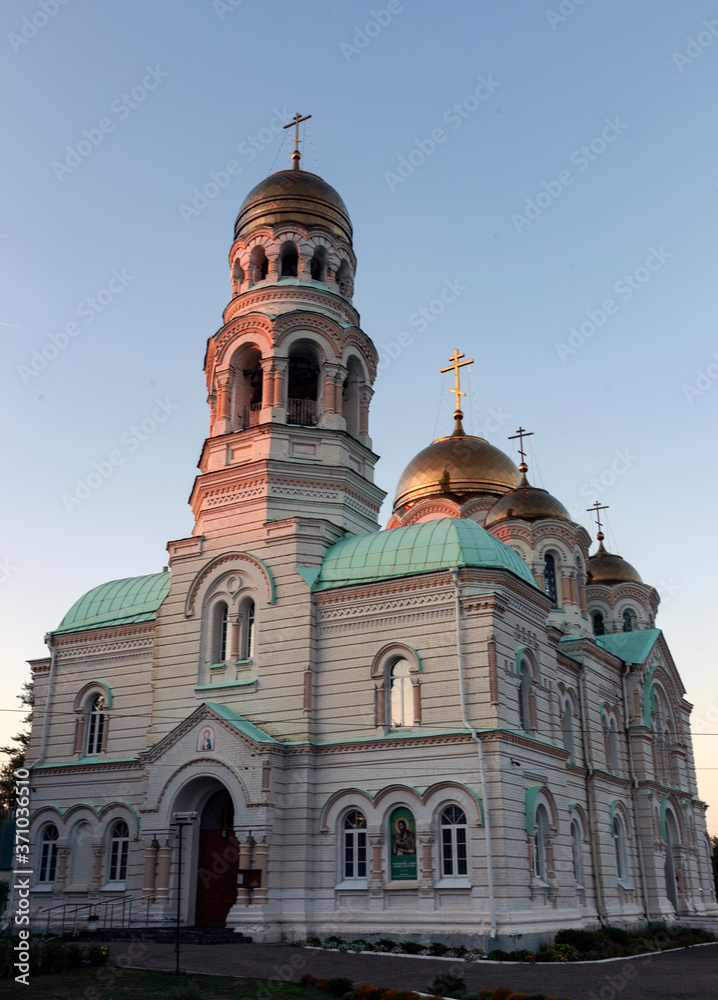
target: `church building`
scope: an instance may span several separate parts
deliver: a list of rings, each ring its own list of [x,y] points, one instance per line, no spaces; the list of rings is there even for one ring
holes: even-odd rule
[[[169,541],[167,571],[102,584],[78,599],[46,638],[50,656],[32,662],[36,702],[31,744],[33,908],[39,928],[95,915],[108,924],[171,926],[178,906],[185,926],[225,927],[268,943],[331,934],[529,948],[564,927],[631,926],[662,920],[712,928],[718,925],[704,803],[698,798],[689,723],[691,708],[664,636],[656,624],[659,595],[623,557],[605,551],[599,521],[598,550],[558,499],[529,483],[520,428],[521,465],[483,438],[465,433],[460,410],[462,354],[439,360],[455,374],[456,411],[453,430],[406,461],[386,528],[377,519],[385,493],[375,482],[369,413],[378,355],[352,301],[356,264],[349,214],[337,190],[302,166],[295,151],[291,168],[271,174],[248,194],[237,215],[229,258],[231,298],[205,352],[210,424],[190,500],[195,522],[191,537]]]

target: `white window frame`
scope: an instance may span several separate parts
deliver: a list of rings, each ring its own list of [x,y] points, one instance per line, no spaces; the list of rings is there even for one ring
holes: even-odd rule
[[[469,851],[468,826],[465,810],[456,804],[452,803],[442,808],[439,819],[439,832],[440,868],[442,880],[449,879],[453,880],[468,879],[469,869]],[[462,818],[450,821],[445,820],[446,814],[451,810],[456,810]],[[460,856],[460,847],[463,847],[463,860]],[[447,858],[446,846],[450,849]],[[448,865],[453,870],[447,871]]]
[[[108,869],[108,884],[116,885],[125,883],[129,859],[129,843],[130,839],[128,822],[120,818],[113,821],[110,829],[109,838]],[[128,833],[120,835],[116,832],[121,823]]]
[[[49,822],[43,828],[41,838],[41,850],[40,865],[38,883],[42,885],[50,885],[55,882],[57,874],[59,832],[55,823]],[[48,833],[51,829],[55,831],[55,836],[52,838],[48,838]]]

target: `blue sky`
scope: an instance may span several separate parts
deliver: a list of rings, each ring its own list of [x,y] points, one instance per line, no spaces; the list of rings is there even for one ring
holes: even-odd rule
[[[5,535],[0,552],[4,630],[0,692],[7,708],[28,672],[24,660],[44,654],[43,638],[80,594],[103,581],[162,569],[166,541],[192,533],[188,498],[208,420],[202,364],[206,340],[217,328],[230,293],[227,260],[234,218],[247,191],[265,175],[288,164],[288,133],[277,130],[278,119],[311,112],[304,164],[338,188],[352,214],[359,266],[354,302],[383,359],[370,414],[379,483],[390,495],[408,459],[446,428],[451,406],[440,369],[456,346],[473,358],[466,424],[512,454],[507,438],[520,424],[533,430],[530,478],[559,497],[586,526],[594,499],[609,504],[607,542],[663,594],[660,618],[694,709],[701,795],[718,805],[718,771],[713,768],[718,727],[718,679],[711,609],[716,604],[715,452],[718,364],[716,329],[718,10],[706,0],[600,0],[469,0],[264,4],[251,0],[131,0],[93,5],[82,0],[13,0],[0,13],[4,148],[0,224],[0,332],[4,338]],[[69,508],[66,499],[117,451],[121,459],[99,486]],[[20,716],[0,712],[0,740],[12,734]],[[431,303],[452,286],[455,299],[434,317]]]

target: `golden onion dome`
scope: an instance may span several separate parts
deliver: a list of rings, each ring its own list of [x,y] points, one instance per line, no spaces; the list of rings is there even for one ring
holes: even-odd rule
[[[423,499],[442,497],[456,500],[483,494],[501,496],[519,486],[519,472],[510,458],[483,438],[464,434],[459,421],[456,431],[450,436],[437,439],[413,458],[400,476],[393,508],[413,505]]]
[[[307,228],[321,227],[352,243],[352,227],[346,207],[338,192],[318,175],[299,169],[276,171],[263,180],[252,189],[243,202],[235,223],[235,239],[262,225],[272,226],[284,222],[295,222]]]
[[[546,519],[560,520],[571,523],[572,519],[563,504],[545,490],[531,486],[527,482],[501,497],[490,510],[484,524],[484,528],[489,528],[499,523],[509,520],[520,520],[530,522]]]
[[[597,553],[587,559],[587,585],[598,584],[610,585],[622,583],[643,583],[642,579],[634,567],[620,556],[606,551],[603,545],[603,535],[600,531],[597,536],[599,543],[599,548]]]

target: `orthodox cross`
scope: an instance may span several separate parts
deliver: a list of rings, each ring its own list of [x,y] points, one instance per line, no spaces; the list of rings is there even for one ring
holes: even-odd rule
[[[596,521],[599,535],[601,533],[602,525],[599,512],[600,510],[609,509],[609,505],[600,505],[600,501],[597,500],[592,507],[587,509],[587,512],[594,512],[596,516]]]
[[[525,464],[525,460],[526,454],[523,448],[523,437],[533,436],[534,432],[527,432],[521,426],[515,435],[509,437],[508,440],[520,439],[519,452],[522,460],[522,464]]]
[[[469,359],[462,361],[458,360],[465,357],[464,353],[459,353],[455,347],[454,353],[449,359],[452,364],[439,370],[443,373],[454,370],[455,387],[449,391],[454,393],[456,397],[456,412],[461,416],[460,397],[467,395],[460,388],[460,375],[459,371],[460,367],[467,365],[472,364],[474,359]]]
[[[313,116],[309,115],[302,117],[297,112],[291,122],[282,127],[285,129],[295,126],[295,136],[291,138],[295,143],[295,147],[292,154],[293,166],[294,169],[299,169],[299,161],[301,158],[301,154],[299,151],[298,145],[300,141],[298,127],[300,122],[307,120]]]

